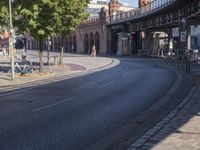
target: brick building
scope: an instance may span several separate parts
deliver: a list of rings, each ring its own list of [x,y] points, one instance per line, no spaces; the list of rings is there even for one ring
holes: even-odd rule
[[[96,8],[97,7],[98,8],[101,6],[105,6],[100,9],[98,13],[99,13],[98,17],[96,19],[95,17],[84,21],[81,23],[75,32],[68,36],[65,40],[64,48],[65,52],[84,53],[90,53],[93,44],[94,45],[96,46],[97,54],[98,54],[102,55],[107,54],[107,34],[106,21],[109,21],[109,16],[117,14],[121,12],[132,10],[135,8],[130,6],[125,6],[117,0],[110,0],[110,3],[106,2],[102,3],[98,2],[95,7],[93,3],[92,2],[89,6]],[[52,43],[51,50],[54,51],[59,51],[59,50],[61,46],[61,37],[58,35],[52,39]],[[38,47],[38,42],[31,37],[27,37],[27,45],[26,45],[28,49],[37,49]],[[98,9],[95,9],[95,14],[97,13]]]

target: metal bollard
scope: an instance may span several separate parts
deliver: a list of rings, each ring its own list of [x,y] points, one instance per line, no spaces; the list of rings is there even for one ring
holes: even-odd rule
[[[57,56],[54,56],[54,65],[58,64],[57,63]]]

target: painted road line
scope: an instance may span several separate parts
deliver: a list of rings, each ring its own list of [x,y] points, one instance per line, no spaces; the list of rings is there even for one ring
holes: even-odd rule
[[[87,88],[91,85],[93,85],[97,83],[98,82],[100,81],[92,81],[94,82],[90,82],[90,83],[85,85],[78,88],[76,89],[83,89]]]
[[[38,108],[37,108],[31,111],[34,112],[40,111],[46,109],[47,109],[54,106],[67,102],[71,100],[76,99],[76,97],[72,97],[68,98],[64,100],[51,104]]]
[[[123,73],[121,77],[123,78],[129,73],[126,72],[124,73]]]
[[[96,82],[100,82],[98,80],[96,81],[91,82],[88,84],[92,85],[98,83]]]
[[[104,84],[99,87],[99,88],[103,88],[112,84],[116,82],[115,81],[111,81],[109,82]]]

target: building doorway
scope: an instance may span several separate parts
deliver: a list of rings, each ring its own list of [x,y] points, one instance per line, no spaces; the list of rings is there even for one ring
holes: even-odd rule
[[[89,47],[88,34],[85,34],[84,39],[84,49],[85,53],[87,53],[88,55],[89,51]]]
[[[96,53],[99,54],[100,44],[99,37],[99,33],[97,31],[95,34],[95,43],[96,49]]]

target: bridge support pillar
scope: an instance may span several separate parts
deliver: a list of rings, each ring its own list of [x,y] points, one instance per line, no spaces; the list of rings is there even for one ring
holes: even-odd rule
[[[168,40],[169,46],[169,50],[172,50],[173,48],[173,38],[172,29],[169,29]]]
[[[130,45],[129,40],[128,33],[118,33],[118,45],[117,52],[117,56],[128,55],[130,55]]]
[[[189,49],[190,51],[191,47],[191,30],[189,25],[187,33],[187,49]]]
[[[181,21],[180,19],[179,31],[179,35],[180,47],[181,49],[185,49],[187,45],[187,32],[186,19],[184,18],[183,17]]]
[[[149,36],[147,31],[143,31],[142,33],[141,31],[142,45],[142,49],[145,50],[149,49]]]

